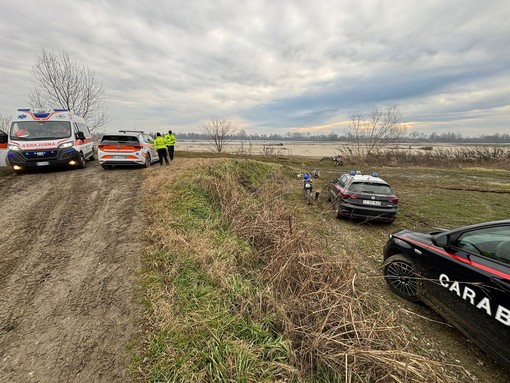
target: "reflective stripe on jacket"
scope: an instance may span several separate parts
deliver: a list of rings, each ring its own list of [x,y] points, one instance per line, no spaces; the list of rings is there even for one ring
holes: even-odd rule
[[[153,140],[154,148],[157,149],[166,149],[166,144],[164,138],[160,136],[158,136]]]
[[[167,133],[164,138],[167,146],[174,146],[176,141],[176,139],[175,135]]]

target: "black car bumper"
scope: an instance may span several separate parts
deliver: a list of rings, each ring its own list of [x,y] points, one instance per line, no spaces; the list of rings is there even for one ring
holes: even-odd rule
[[[339,212],[342,216],[351,218],[355,219],[370,220],[388,222],[392,222],[396,219],[397,213],[398,208],[383,208],[371,206],[365,206],[355,205],[347,203],[341,203],[339,206]]]
[[[52,167],[75,165],[79,165],[81,153],[72,148],[67,148],[65,149],[58,149],[34,151],[8,151],[7,158],[7,163],[12,167],[19,168],[15,170],[38,169]],[[74,160],[74,164],[70,162]]]

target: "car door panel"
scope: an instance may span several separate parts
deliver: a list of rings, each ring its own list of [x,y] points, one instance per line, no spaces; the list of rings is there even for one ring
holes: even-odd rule
[[[482,347],[498,355],[509,364],[510,346],[510,305],[508,301],[508,288],[510,288],[510,280],[494,274],[499,273],[487,258],[468,253],[462,250],[454,248],[442,249],[431,246],[427,251],[430,258],[424,265],[421,271],[423,278],[423,296],[426,301],[470,338],[478,340]],[[501,270],[500,264],[497,270]]]

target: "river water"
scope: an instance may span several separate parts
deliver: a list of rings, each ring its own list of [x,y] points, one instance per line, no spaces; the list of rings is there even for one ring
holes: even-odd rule
[[[315,158],[331,157],[351,151],[355,152],[356,145],[351,142],[326,142],[284,141],[270,141],[256,140],[254,141],[233,141],[225,145],[223,152],[250,155],[297,156]],[[510,150],[510,144],[460,144],[456,145],[440,143],[401,143],[389,145],[386,149],[395,150],[410,151],[414,153],[432,149],[450,150],[471,149],[484,147],[485,149],[497,146],[506,150]],[[198,152],[216,152],[215,148],[207,141],[193,141],[179,140],[176,144],[176,149],[180,150]]]

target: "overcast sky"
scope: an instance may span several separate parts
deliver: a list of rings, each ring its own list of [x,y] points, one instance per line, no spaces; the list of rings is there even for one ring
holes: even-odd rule
[[[510,132],[510,3],[506,0],[390,0],[386,1],[308,0],[209,1],[69,0],[1,0],[0,8],[0,112],[11,114],[16,108],[26,106],[32,79],[32,65],[43,49],[66,53],[79,63],[92,69],[105,88],[105,97],[111,119],[106,130],[133,128],[155,131],[199,132],[201,123],[218,116],[230,118],[248,133],[309,132],[323,134],[344,132],[351,116],[356,113],[368,114],[376,108],[399,107],[403,120],[411,129],[426,133],[454,132],[469,136]]]

